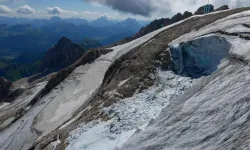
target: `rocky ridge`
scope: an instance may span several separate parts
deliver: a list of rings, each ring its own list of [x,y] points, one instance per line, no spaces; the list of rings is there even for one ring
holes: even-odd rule
[[[114,45],[117,45],[122,44],[133,40],[138,38],[149,33],[161,28],[165,26],[170,25],[174,23],[185,19],[190,17],[194,15],[199,15],[206,14],[202,11],[204,11],[204,6],[201,6],[194,14],[191,12],[185,11],[183,14],[179,13],[178,13],[171,18],[164,18],[157,20],[152,21],[150,24],[142,28],[137,34],[132,37],[127,37],[119,42]],[[225,10],[229,9],[228,5],[225,5],[218,8],[214,10],[214,6],[212,4],[211,7],[213,12],[218,11]]]

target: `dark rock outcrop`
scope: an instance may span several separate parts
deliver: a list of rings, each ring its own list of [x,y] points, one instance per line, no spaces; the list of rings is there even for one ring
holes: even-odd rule
[[[118,45],[123,44],[136,39],[141,37],[149,33],[159,29],[163,27],[164,26],[170,25],[177,22],[190,17],[193,15],[191,12],[186,11],[186,12],[182,13],[184,14],[178,13],[171,18],[162,18],[158,20],[155,20],[145,27],[141,28],[141,29],[138,33],[137,32],[135,36],[131,37],[127,37],[119,42],[118,42],[113,45]]]
[[[229,9],[228,5],[224,5],[216,9],[214,9],[214,6],[210,4],[210,12],[221,11],[221,10],[225,10]],[[195,15],[201,15],[207,13],[205,12],[204,11],[204,7],[208,5],[203,5],[205,6],[201,6],[194,14]]]
[[[12,83],[6,79],[1,77],[0,78],[0,103],[3,102],[7,102],[11,103],[12,102],[19,96],[24,92],[24,89],[20,88],[12,88]]]
[[[229,6],[228,5],[224,5],[214,10],[215,11],[228,10],[229,8]]]
[[[187,11],[186,10],[182,16],[182,19],[185,19],[190,17],[193,16],[193,13]]]
[[[134,39],[136,39],[143,36],[160,28],[164,26],[166,26],[174,23],[187,18],[193,15],[191,12],[186,11],[186,12],[183,13],[185,14],[178,13],[171,18],[172,19],[168,18],[164,18],[157,20],[155,20],[152,22],[147,26],[141,29],[133,38]]]
[[[206,5],[199,7],[198,10],[193,14],[196,15],[201,15],[206,13],[205,11],[204,13],[204,8]],[[214,6],[210,4],[210,12],[214,11]]]

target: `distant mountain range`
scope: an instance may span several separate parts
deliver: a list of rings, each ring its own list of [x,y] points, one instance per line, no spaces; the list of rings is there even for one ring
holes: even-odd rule
[[[4,77],[12,81],[39,73],[47,73],[59,70],[71,64],[79,58],[83,53],[89,49],[109,45],[117,45],[131,41],[163,27],[187,18],[193,15],[191,12],[184,12],[183,14],[178,13],[171,18],[164,18],[157,20],[155,20],[149,24],[147,21],[141,21],[139,22],[135,19],[129,18],[125,20],[121,21],[108,20],[105,16],[91,22],[84,19],[75,18],[65,19],[56,16],[49,19],[32,19],[16,18],[0,17],[0,76]],[[203,14],[203,5],[194,14]],[[228,9],[228,6],[223,6],[213,11]],[[148,25],[144,27],[142,24]]]
[[[40,19],[32,20],[12,18],[0,17],[0,42],[5,44],[0,44],[0,50],[7,49],[13,51],[26,51],[24,52],[33,51],[35,47],[37,49],[34,51],[44,51],[49,48],[55,43],[63,36],[67,37],[71,39],[77,43],[85,39],[91,39],[99,41],[103,45],[107,45],[118,41],[126,37],[121,37],[116,39],[110,38],[117,34],[122,35],[122,34],[131,36],[140,30],[142,26],[134,19],[129,18],[123,21],[116,23],[113,22],[104,17],[102,17],[90,23],[83,19],[62,19],[59,17],[53,17],[47,20],[45,19]],[[14,25],[9,25],[14,23],[18,23]],[[16,43],[13,46],[13,41]],[[107,39],[112,39],[110,41]],[[23,44],[28,43],[30,44]]]
[[[103,16],[95,20],[89,21],[85,19],[81,18],[61,18],[57,16],[54,16],[48,19],[32,19],[22,18],[10,17],[0,16],[0,24],[5,24],[9,26],[15,25],[18,24],[29,24],[33,26],[34,27],[39,27],[50,24],[61,22],[67,23],[71,23],[77,26],[84,25],[88,25],[94,27],[98,27],[111,26],[116,24],[117,23],[125,21],[123,20],[109,20],[107,17]],[[144,26],[150,23],[152,21],[148,21],[136,20],[140,26]],[[128,19],[130,19],[129,17]]]
[[[115,24],[115,22],[108,20],[107,17],[100,17],[100,18],[89,23],[90,26],[96,27],[100,27],[111,26]]]
[[[143,26],[137,22],[137,20],[129,18],[122,21],[116,21],[108,20],[105,16],[91,22],[84,19],[76,19],[72,18],[68,19],[63,19],[56,16],[49,19],[32,19],[0,17],[0,76],[4,77],[12,81],[29,76],[47,69],[45,66],[40,64],[52,63],[46,66],[54,67],[53,71],[66,66],[72,62],[65,62],[65,64],[58,65],[53,66],[52,62],[57,58],[61,58],[61,56],[56,53],[51,52],[55,45],[61,37],[66,37],[70,39],[75,43],[79,44],[85,50],[81,50],[81,53],[89,49],[111,44],[121,40],[128,36],[131,36],[138,32]],[[67,39],[60,43],[66,43]],[[50,48],[49,53],[46,51]],[[49,60],[50,56],[54,56]],[[46,60],[41,58],[46,57]],[[73,58],[69,60],[75,60]]]
[[[12,52],[6,52],[0,53],[0,77],[3,77],[9,80],[14,81],[18,80],[18,79],[34,75],[39,73],[40,77],[48,74],[52,72],[56,72],[65,67],[69,66],[82,56],[83,53],[89,49],[96,48],[102,45],[97,41],[86,39],[77,44],[73,43],[70,39],[63,37],[53,47],[48,50],[44,52],[24,52],[20,53]]]

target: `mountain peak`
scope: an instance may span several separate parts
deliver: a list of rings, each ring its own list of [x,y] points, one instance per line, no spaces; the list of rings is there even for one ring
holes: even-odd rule
[[[58,42],[56,45],[56,46],[61,45],[66,45],[74,43],[69,39],[65,37],[62,37]]]
[[[108,20],[107,16],[101,16],[101,17],[96,20]]]
[[[108,20],[107,16],[103,16],[91,22],[90,25],[94,26],[95,27],[99,27],[110,26],[114,24],[112,21]]]
[[[133,26],[131,27],[135,26],[139,26],[139,24],[136,19],[132,18],[127,18],[127,19],[119,23],[126,24],[128,26]]]
[[[86,50],[80,46],[74,43],[69,39],[65,37],[62,37],[55,46],[50,49],[47,51],[45,56],[41,63],[41,66],[39,67],[39,71],[43,72],[44,71],[48,72],[57,71],[72,64],[82,56],[82,55]]]

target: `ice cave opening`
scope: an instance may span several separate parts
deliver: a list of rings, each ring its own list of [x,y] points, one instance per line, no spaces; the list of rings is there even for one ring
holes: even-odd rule
[[[217,70],[218,65],[220,64],[221,60],[228,56],[228,53],[231,47],[231,44],[223,37],[215,36],[211,36],[209,37],[204,37],[190,41],[170,46],[170,50],[172,59],[172,70],[177,74],[194,78],[199,78],[202,76],[206,76],[210,75]]]

